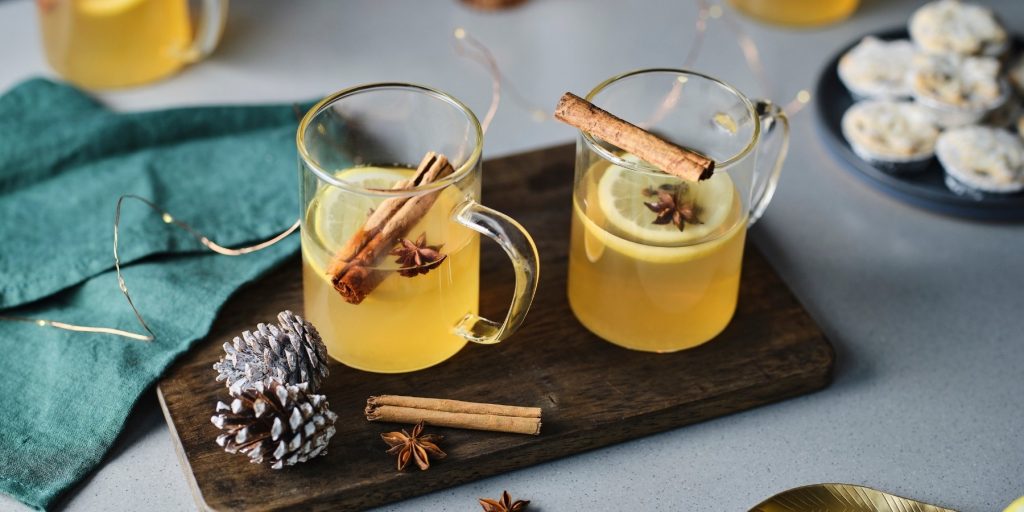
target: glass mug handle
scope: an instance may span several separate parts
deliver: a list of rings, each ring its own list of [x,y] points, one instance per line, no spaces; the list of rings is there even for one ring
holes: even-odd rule
[[[758,169],[755,169],[751,206],[749,214],[748,227],[752,225],[760,219],[771,200],[775,192],[781,170],[788,151],[790,132],[788,119],[782,108],[767,100],[758,100],[754,102],[755,112],[759,117],[762,129],[757,151],[760,151],[760,143],[778,140],[778,148],[769,173],[764,175],[757,171],[764,166],[758,162]]]
[[[193,42],[182,54],[182,60],[188,63],[198,62],[210,54],[216,47],[223,32],[227,16],[229,0],[202,0],[198,17],[198,21]]]
[[[494,240],[505,250],[512,262],[515,273],[515,289],[509,310],[504,321],[500,323],[472,314],[467,314],[456,327],[456,333],[470,341],[483,344],[494,344],[506,339],[520,327],[526,316],[537,289],[539,272],[539,259],[536,247],[531,237],[519,223],[504,214],[480,204],[471,198],[456,207],[453,212],[453,220]]]

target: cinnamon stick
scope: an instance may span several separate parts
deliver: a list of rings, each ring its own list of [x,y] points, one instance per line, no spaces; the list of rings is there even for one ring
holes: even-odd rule
[[[365,411],[367,420],[413,424],[423,421],[428,424],[447,427],[535,435],[540,434],[541,424],[541,408],[512,406],[404,396],[385,395],[369,397]]]
[[[541,418],[542,410],[538,407],[526,407],[470,402],[446,399],[427,398],[395,395],[382,395],[380,396],[372,396],[367,400],[368,405],[381,406],[385,405],[472,414],[486,414],[532,418]]]
[[[342,248],[335,255],[328,269],[333,286],[348,303],[358,304],[389,275],[387,271],[375,268],[401,238],[407,237],[409,231],[430,209],[440,194],[439,190],[411,197],[396,197],[385,199]],[[450,175],[454,170],[444,155],[428,152],[424,157],[412,178],[397,183],[391,190],[404,190],[430,183]]]
[[[714,161],[689,149],[676,145],[618,117],[567,91],[561,98],[554,112],[554,118],[595,136],[637,156],[659,168],[665,172],[690,181],[696,181],[710,178],[714,170]]]

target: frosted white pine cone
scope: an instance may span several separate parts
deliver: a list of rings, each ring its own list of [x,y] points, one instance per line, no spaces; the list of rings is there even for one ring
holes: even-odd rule
[[[224,432],[215,441],[229,453],[242,453],[249,457],[250,462],[259,464],[267,461],[274,470],[303,462],[325,454],[327,445],[335,433],[336,414],[329,410],[326,396],[309,393],[307,384],[287,385],[273,378],[258,382],[251,387],[232,390],[233,399],[230,405],[218,401],[211,423]]]
[[[225,355],[212,367],[218,372],[217,381],[221,381],[234,392],[252,386],[269,378],[275,378],[286,384],[308,383],[311,391],[319,391],[322,380],[329,374],[326,348],[315,327],[300,316],[286,310],[278,314],[278,325],[259,323],[254,331],[245,331],[230,342],[223,345]]]

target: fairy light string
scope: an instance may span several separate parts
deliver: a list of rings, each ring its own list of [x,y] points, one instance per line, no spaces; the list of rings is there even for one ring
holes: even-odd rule
[[[702,53],[710,20],[720,20],[723,26],[734,35],[745,62],[764,94],[770,98],[775,97],[771,83],[767,76],[758,45],[737,19],[719,4],[701,0],[695,0],[697,14],[692,38],[687,52],[682,62],[682,68],[691,69]],[[551,119],[547,111],[525,98],[503,72],[488,47],[480,41],[470,36],[466,29],[459,27],[454,32],[457,54],[480,63],[489,72],[492,82],[492,107],[484,119],[483,126],[489,125],[497,109],[496,105],[503,88],[512,104],[530,113],[531,120],[540,123]],[[807,89],[802,89],[782,108],[789,117],[795,115],[810,102],[811,94]],[[653,124],[668,112],[665,107],[671,107],[679,99],[682,83],[676,83],[666,98],[665,103],[645,124]]]
[[[465,28],[459,27],[454,30],[455,50],[458,56],[470,59],[482,65],[489,74],[492,84],[492,96],[491,105],[481,124],[485,132],[497,110],[503,89],[510,100],[520,108],[530,113],[532,121],[542,122],[548,119],[549,115],[547,111],[526,99],[514,84],[505,76],[489,48],[479,40],[471,36]]]
[[[130,199],[140,202],[158,214],[164,223],[182,229],[194,238],[205,248],[220,255],[231,256],[240,256],[259,251],[275,245],[296,231],[300,226],[300,221],[296,220],[289,228],[269,239],[254,245],[238,248],[229,248],[216,243],[184,221],[178,219],[148,199],[134,194],[126,194],[119,197],[116,204],[113,228],[113,255],[115,272],[119,288],[145,334],[114,328],[80,325],[47,319],[0,315],[0,320],[33,323],[41,327],[49,327],[69,331],[112,335],[140,341],[153,341],[157,336],[147,323],[135,304],[123,275],[121,261],[119,255],[121,213],[125,201]]]
[[[119,230],[122,207],[126,199],[133,199],[140,202],[159,214],[162,221],[166,224],[175,226],[185,231],[193,237],[208,250],[226,256],[239,256],[262,250],[280,242],[299,228],[301,221],[297,219],[289,228],[270,239],[255,245],[234,249],[228,248],[214,242],[187,223],[175,218],[150,200],[134,194],[126,194],[119,197],[116,204],[113,232],[113,258],[118,285],[141,327],[146,331],[147,335],[137,335],[148,341],[155,339],[155,335],[144,319],[134,302],[128,290],[121,268],[121,264],[118,251],[119,243]]]
[[[691,68],[698,57],[703,46],[704,37],[707,29],[707,20],[712,14],[709,8],[703,0],[698,0],[697,5],[698,11],[696,24],[693,39],[686,57],[683,62],[683,68]]]
[[[461,27],[455,29],[453,33],[455,40],[455,53],[475,61],[483,65],[490,75],[492,86],[491,102],[481,124],[482,133],[486,133],[496,113],[500,103],[502,84],[502,77],[496,60],[488,48],[470,35]]]
[[[143,341],[150,341],[154,339],[151,334],[145,335],[114,328],[98,327],[78,325],[51,320],[14,316],[0,315],[0,320],[35,324],[40,327],[49,327],[76,332],[86,332],[113,335]]]
[[[733,14],[726,13],[719,4],[708,5],[707,0],[696,0],[701,13],[698,17],[697,25],[698,31],[704,30],[703,26],[707,18],[720,19],[724,25],[735,37],[748,68],[754,76],[764,94],[769,98],[775,97],[771,83],[767,76],[757,43],[746,31]],[[788,116],[792,116],[799,112],[811,100],[811,93],[806,89],[801,89],[796,93],[795,97],[784,106],[783,110]]]

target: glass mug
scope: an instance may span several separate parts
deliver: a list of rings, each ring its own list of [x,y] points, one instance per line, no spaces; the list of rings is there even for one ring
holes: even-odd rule
[[[297,134],[302,205],[301,234],[305,315],[320,331],[331,357],[353,368],[380,373],[397,373],[423,369],[447,360],[469,341],[487,344],[496,343],[508,337],[522,324],[536,291],[538,275],[538,253],[530,236],[514,219],[480,204],[482,133],[477,117],[463,104],[446,93],[418,85],[395,83],[361,85],[335,93],[315,105],[302,119]],[[404,240],[434,248],[445,257],[435,269],[424,260],[418,269],[390,254],[369,269],[384,278],[358,305],[347,302],[334,288],[328,270],[332,258],[385,200],[416,197],[434,193],[436,198],[428,211],[408,230]],[[479,277],[479,233],[496,241],[511,258],[516,278],[515,292],[505,320],[499,323],[478,317]],[[387,190],[412,175],[416,166],[429,150],[447,156],[455,171],[444,179],[399,191]]]
[[[690,182],[671,176],[589,134],[581,131],[577,142],[568,279],[568,299],[575,316],[585,327],[605,340],[630,349],[655,352],[671,352],[694,347],[712,339],[728,325],[736,307],[746,229],[760,217],[772,197],[788,144],[789,124],[782,110],[767,101],[751,101],[730,85],[700,73],[671,69],[648,69],[616,76],[595,87],[586,99],[620,117],[715,160],[715,173],[709,180]],[[768,162],[757,162],[760,155],[776,153]]]
[[[193,39],[188,0],[36,0],[40,19],[42,39],[47,59],[52,67],[67,80],[83,87],[96,89],[120,87],[146,83],[170,75],[186,64],[201,60],[215,48],[222,32],[228,9],[228,0],[202,0],[198,26]]]

